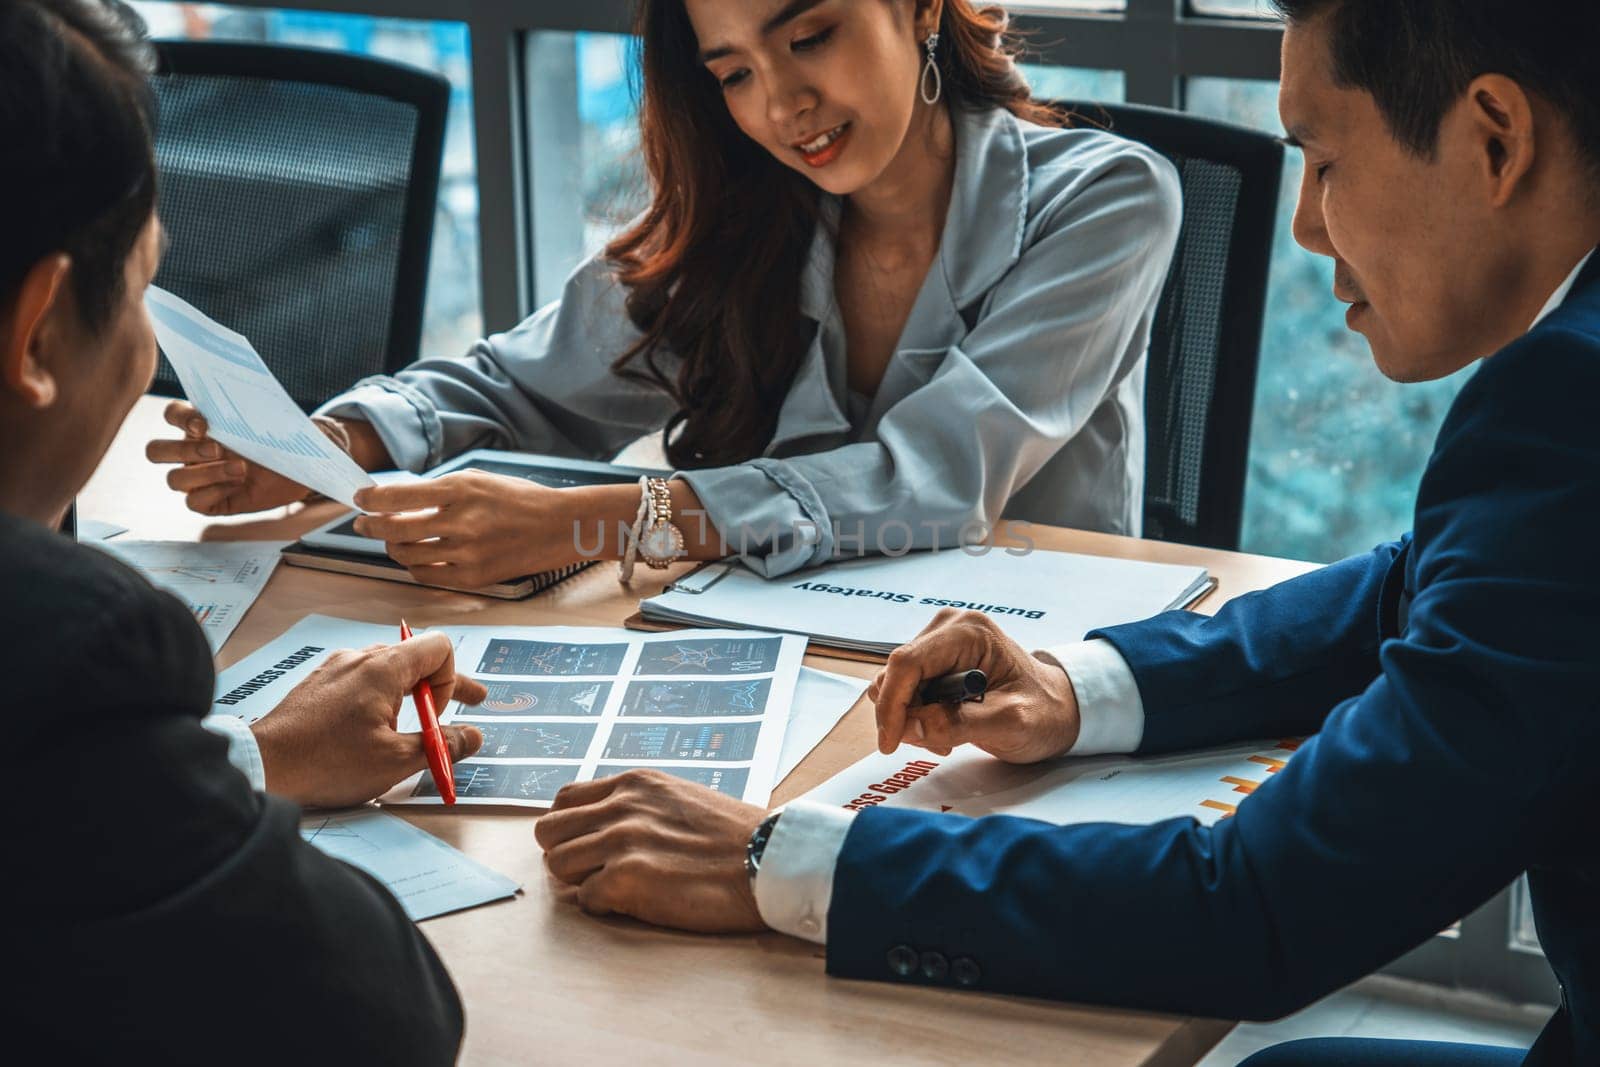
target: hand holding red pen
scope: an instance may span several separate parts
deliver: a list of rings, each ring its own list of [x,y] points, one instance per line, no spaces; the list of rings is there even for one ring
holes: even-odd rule
[[[454,805],[456,801],[451,754],[441,733],[432,686],[424,677],[416,685],[412,693],[420,723],[423,745],[429,769],[437,789],[446,805]],[[411,640],[413,635],[408,623],[402,618],[400,625],[402,643]]]
[[[267,790],[307,806],[336,807],[366,802],[428,765],[421,734],[397,732],[397,714],[421,681],[430,685],[438,708],[453,700],[475,705],[487,695],[482,684],[456,672],[451,642],[443,634],[424,634],[403,643],[333,654],[253,728],[260,748]],[[482,733],[469,725],[449,725],[439,729],[453,761],[472,755],[482,744]]]

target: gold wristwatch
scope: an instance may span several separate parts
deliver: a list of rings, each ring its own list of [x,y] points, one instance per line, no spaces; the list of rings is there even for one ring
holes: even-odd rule
[[[666,479],[650,478],[647,485],[649,512],[643,532],[638,543],[639,556],[650,569],[664,569],[687,555],[683,533],[672,521],[672,502]]]

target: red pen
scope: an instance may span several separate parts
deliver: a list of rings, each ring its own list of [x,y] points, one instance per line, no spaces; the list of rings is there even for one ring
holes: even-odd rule
[[[440,729],[431,684],[425,679],[421,679],[413,691],[413,697],[422,729],[423,743],[429,768],[445,804],[452,805],[456,803],[452,764],[446,743]],[[400,624],[401,640],[408,640],[414,635],[403,618]]]

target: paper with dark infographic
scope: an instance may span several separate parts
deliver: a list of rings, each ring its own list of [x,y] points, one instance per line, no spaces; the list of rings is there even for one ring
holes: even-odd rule
[[[585,628],[472,628],[456,628],[458,661],[489,687],[489,698],[477,707],[453,705],[443,721],[475,724],[486,736],[481,751],[455,768],[457,803],[547,807],[562,786],[643,767],[657,768],[763,806],[778,779],[783,743],[805,646],[802,638],[738,631],[644,636],[632,631]],[[424,774],[386,795],[385,803],[442,804],[430,775]]]
[[[455,765],[457,806],[490,805],[548,807],[561,786],[645,767],[658,768],[764,807],[785,766],[784,743],[805,648],[803,638],[746,631],[697,631],[688,635],[645,635],[620,628],[453,626],[440,628],[454,642],[458,670],[476,677],[488,688],[488,697],[475,708],[453,702],[441,712],[441,722],[471,723],[485,734],[481,751]],[[219,676],[213,710],[253,722],[264,716],[335,650],[397,641],[397,627],[312,615]],[[423,771],[382,797],[386,804],[443,804],[430,773]],[[411,700],[402,701],[398,725],[404,733],[419,730]]]

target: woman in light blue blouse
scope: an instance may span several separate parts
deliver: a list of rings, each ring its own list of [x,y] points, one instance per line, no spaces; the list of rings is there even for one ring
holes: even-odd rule
[[[956,545],[1009,518],[1136,535],[1140,528],[1143,462],[1143,356],[1180,221],[1176,172],[1154,152],[1094,129],[1061,129],[1055,112],[1033,102],[1009,55],[1003,13],[961,0],[645,0],[640,11],[644,83],[642,151],[655,195],[650,209],[602,253],[574,271],[560,300],[458,359],[424,359],[396,376],[367,379],[320,410],[325,428],[367,468],[425,469],[474,446],[606,459],[643,434],[660,433],[677,476],[665,488],[688,558],[714,558],[741,548],[748,564],[771,577],[848,553]],[[425,582],[467,588],[592,557],[622,557],[628,529],[650,508],[635,485],[552,489],[474,471],[422,484],[365,490],[361,527]],[[175,404],[168,419],[189,432],[184,442],[152,442],[151,458],[184,463],[168,480],[203,513],[246,512],[300,498],[305,490],[219,449],[189,406]]]

